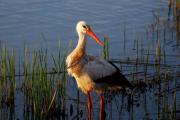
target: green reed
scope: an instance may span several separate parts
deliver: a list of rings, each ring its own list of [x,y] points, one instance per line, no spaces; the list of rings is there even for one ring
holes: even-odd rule
[[[9,67],[9,75],[10,89],[10,96],[12,101],[14,101],[14,97],[15,87],[15,59],[14,52],[13,48],[11,52],[8,56],[8,61],[9,65],[8,63]]]
[[[66,91],[66,87],[67,83],[66,78],[66,70],[65,57],[62,64],[62,76],[61,83],[59,87],[59,93],[61,97],[61,102],[62,108],[63,110],[65,106],[64,102],[65,104]]]
[[[15,57],[13,48],[9,53],[7,50],[5,45],[2,45],[0,49],[1,49],[0,64],[1,67],[0,72],[0,78],[1,76],[0,85],[0,95],[3,99],[6,104],[10,105],[10,106],[14,104],[14,99],[15,83],[15,78],[14,80],[15,74]]]
[[[161,65],[160,67],[161,61],[161,47],[160,40],[158,40],[155,50],[155,54],[154,65],[156,75],[159,76],[160,74],[160,69]]]
[[[171,116],[172,120],[175,119],[176,119],[176,111],[177,113],[176,109],[177,111],[176,105],[177,107],[176,99],[177,101],[176,94],[176,90],[174,90],[172,94],[172,106],[173,104],[172,109],[172,118]],[[176,78],[174,81],[174,87],[175,89],[177,84],[176,83]]]
[[[7,72],[7,60],[6,56],[7,52],[6,54],[7,50],[6,52],[6,47],[3,47],[2,50],[1,63],[1,74],[2,80],[6,81],[4,80],[6,80]]]
[[[138,64],[139,54],[139,40],[137,40],[139,39],[135,40],[135,47],[136,45],[135,51],[136,49],[135,56],[135,60],[136,64]]]
[[[57,63],[56,60],[54,53],[51,54],[52,61],[54,66],[53,70],[55,71],[53,72],[57,72],[58,76],[59,81],[60,80],[61,70],[61,64],[63,64],[62,60],[61,59],[61,45],[59,40],[58,54],[57,57],[58,55],[57,59]]]
[[[29,104],[33,106],[32,109],[33,113],[36,115],[42,116],[48,114],[54,103],[54,96],[56,96],[56,88],[52,87],[54,86],[53,78],[55,77],[52,74],[48,75],[47,66],[48,59],[47,58],[47,49],[43,50],[42,49],[40,50],[34,50],[33,53],[31,60],[29,60],[33,62],[27,64],[25,60],[25,64],[24,68],[26,80],[25,80],[23,85],[24,90],[24,94],[27,95],[30,100],[27,101],[31,102]],[[31,66],[30,68],[27,66]],[[27,55],[26,56],[27,58]]]
[[[107,35],[104,35],[104,44],[103,48],[102,55],[105,60],[109,60],[109,48],[108,39]]]
[[[149,60],[151,47],[149,45],[147,53],[146,58],[144,69],[144,76],[145,80],[144,78],[145,81],[147,79],[147,75],[148,71],[147,73],[148,68]]]
[[[28,47],[24,47],[23,56],[23,74],[25,78],[25,80],[29,79],[26,77],[28,77],[28,73],[29,61],[28,51]]]

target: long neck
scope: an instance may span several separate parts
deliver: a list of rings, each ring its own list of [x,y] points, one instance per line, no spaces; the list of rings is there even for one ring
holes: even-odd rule
[[[76,52],[78,53],[85,54],[86,50],[86,45],[85,38],[86,38],[85,34],[79,34],[79,38],[78,43],[75,49]]]
[[[86,54],[86,49],[85,51],[86,47],[85,36],[84,34],[80,35],[79,34],[79,38],[78,43],[76,47],[68,56],[66,61],[68,66],[71,66],[78,61]]]

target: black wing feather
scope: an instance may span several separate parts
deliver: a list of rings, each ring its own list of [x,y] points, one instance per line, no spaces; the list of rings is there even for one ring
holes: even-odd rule
[[[111,86],[115,86],[128,87],[131,89],[135,88],[133,86],[126,78],[121,72],[119,68],[114,64],[111,62],[109,62],[111,65],[115,67],[117,71],[111,75],[101,78],[100,78],[96,80],[95,79],[95,83],[100,83],[98,84],[102,83],[106,83]]]

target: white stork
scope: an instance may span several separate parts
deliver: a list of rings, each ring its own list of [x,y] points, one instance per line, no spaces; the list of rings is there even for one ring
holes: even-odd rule
[[[103,99],[103,91],[109,89],[116,89],[120,88],[129,87],[131,90],[133,87],[126,78],[122,75],[120,71],[114,64],[103,59],[87,55],[86,52],[86,35],[90,36],[93,39],[100,45],[103,46],[103,44],[94,33],[91,29],[89,25],[84,21],[79,21],[76,27],[77,33],[79,37],[78,43],[76,47],[67,57],[66,61],[68,74],[74,77],[77,83],[78,88],[79,88],[87,95],[88,99],[88,119],[91,120],[91,111],[92,105],[90,93],[91,91],[95,91],[99,93],[100,95],[100,120],[102,120]]]

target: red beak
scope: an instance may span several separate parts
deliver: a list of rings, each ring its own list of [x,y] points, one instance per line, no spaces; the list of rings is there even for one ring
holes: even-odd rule
[[[86,33],[87,33],[88,37],[89,36],[96,41],[99,45],[104,46],[104,45],[95,34],[91,29],[90,27],[89,27]]]

